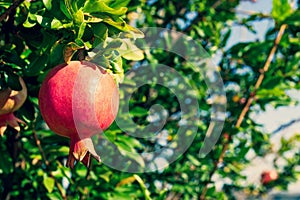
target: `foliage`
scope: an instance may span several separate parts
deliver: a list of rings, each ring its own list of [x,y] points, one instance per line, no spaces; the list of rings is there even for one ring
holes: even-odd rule
[[[0,24],[0,89],[11,88],[18,91],[20,87],[15,74],[21,75],[27,84],[28,96],[24,106],[15,114],[27,123],[18,134],[10,127],[0,141],[1,160],[0,165],[0,189],[1,199],[151,199],[232,199],[235,191],[242,191],[251,196],[258,197],[273,188],[286,189],[289,182],[296,181],[299,174],[300,153],[297,149],[298,137],[288,140],[282,139],[280,150],[274,150],[270,141],[271,133],[263,132],[260,125],[251,118],[250,114],[264,109],[269,105],[276,107],[296,103],[286,94],[286,90],[299,89],[300,65],[299,9],[293,9],[288,0],[273,0],[273,9],[270,15],[255,12],[243,19],[237,17],[236,8],[240,0],[221,1],[217,0],[164,0],[160,1],[112,0],[47,0],[15,1],[5,0],[0,2],[1,19]],[[97,61],[115,75],[117,81],[122,82],[125,72],[140,63],[160,63],[171,67],[183,74],[188,74],[197,88],[200,108],[204,113],[199,123],[197,135],[192,144],[181,157],[164,170],[151,173],[135,174],[118,171],[93,161],[91,169],[87,169],[79,162],[72,171],[64,166],[68,152],[68,139],[53,134],[44,123],[39,112],[37,97],[40,85],[48,71],[56,65],[72,59],[88,58],[98,45],[102,45],[102,50],[97,55]],[[159,50],[144,52],[138,49],[129,55],[128,50],[137,48],[133,42],[144,35],[139,29],[145,27],[161,27],[180,31],[199,41],[210,55],[222,54],[219,65],[219,70],[224,82],[227,98],[227,116],[221,137],[211,152],[205,158],[199,158],[198,153],[210,121],[207,88],[199,74],[178,56]],[[180,120],[175,117],[180,111],[180,107],[174,95],[162,86],[148,84],[138,89],[130,99],[130,114],[135,122],[142,125],[149,123],[147,116],[149,107],[155,104],[163,105],[169,117],[163,130],[168,130],[167,143],[174,140]],[[247,167],[251,160],[246,155],[253,151],[256,157],[275,153],[274,166],[281,177],[269,186],[248,184],[241,172]],[[124,154],[129,151],[137,153],[144,149],[159,148],[163,147],[156,140],[152,141],[130,137],[114,123],[104,134],[117,146],[117,150]],[[239,43],[232,46],[227,45],[233,26],[243,26],[253,32],[253,22],[259,20],[271,20],[275,25],[267,32],[263,41],[258,41]],[[262,70],[274,44],[278,31],[284,24],[288,25],[278,45],[267,71]],[[234,127],[247,100],[253,98],[254,100],[240,127]],[[221,190],[217,190],[214,177],[227,180]],[[264,79],[259,88],[254,88],[257,78],[263,73]],[[138,156],[134,156],[135,162],[142,166],[144,164]],[[284,164],[278,164],[278,160],[284,159]],[[286,157],[287,151],[293,155]],[[15,9],[9,9],[14,4]]]

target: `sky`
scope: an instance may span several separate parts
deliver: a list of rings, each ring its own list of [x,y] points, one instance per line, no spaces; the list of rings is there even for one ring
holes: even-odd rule
[[[257,120],[257,122],[263,124],[265,132],[271,132],[277,129],[281,125],[287,123],[292,120],[300,118],[300,105],[295,105],[297,106],[281,107],[276,109],[270,106],[267,107],[266,112],[254,113],[252,114],[252,118]],[[237,26],[233,27],[232,34],[228,42],[228,46],[231,46],[237,43],[242,42],[253,41],[258,39],[260,40],[264,40],[264,36],[267,30],[275,25],[272,20],[261,20],[263,21],[254,22],[254,27],[258,34],[253,34],[244,27]],[[256,0],[256,2],[254,3],[250,1],[243,1],[236,9],[241,12],[246,11],[262,12],[267,14],[271,12],[272,8],[272,0]],[[295,90],[286,92],[294,99],[300,100],[300,92]],[[247,15],[239,14],[240,17],[247,17]]]
[[[267,133],[271,133],[282,125],[296,119],[300,119],[300,105],[292,105],[290,106],[280,107],[276,109],[271,106],[268,106],[265,112],[252,113],[251,117],[259,123],[263,125],[263,130]],[[273,22],[270,20],[262,20],[253,24],[258,34],[254,34],[250,32],[245,28],[239,27],[234,27],[233,34],[230,39],[229,45],[233,45],[236,43],[243,41],[243,42],[257,40],[255,39],[263,40],[266,32],[269,28],[273,26]],[[261,172],[272,168],[272,162],[275,155],[270,155],[263,158],[259,158],[255,159],[249,167],[244,173],[248,177],[247,181],[254,182],[254,183],[259,182]],[[252,11],[266,13],[270,13],[272,8],[272,0],[257,0],[255,4],[249,1],[243,2],[240,5],[236,10],[245,11]],[[300,131],[300,122],[295,123],[288,127],[271,136],[271,141],[278,149],[280,142],[280,138],[283,137],[287,138],[299,133]],[[296,182],[298,183],[290,184],[289,189],[289,193],[299,193],[300,181]],[[300,92],[296,90],[286,91],[293,99],[300,101]],[[241,14],[240,17],[244,17]]]

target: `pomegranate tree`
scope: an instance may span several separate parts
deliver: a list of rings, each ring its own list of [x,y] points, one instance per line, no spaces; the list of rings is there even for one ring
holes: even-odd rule
[[[24,103],[27,97],[27,89],[24,80],[20,77],[19,76],[19,81],[22,87],[22,90],[18,91],[12,90],[11,88],[7,88],[3,90],[0,91],[0,134],[2,137],[4,133],[7,128],[7,124],[8,125],[14,128],[15,130],[20,131],[20,128],[19,123],[25,124],[25,122],[16,117],[13,113],[14,112],[18,110]]]
[[[81,161],[84,165],[88,167],[90,163],[90,157],[91,155],[99,161],[101,161],[94,148],[91,138],[92,136],[100,133],[109,127],[115,118],[118,110],[119,101],[118,88],[112,75],[108,73],[101,67],[87,61],[72,61],[67,64],[61,64],[53,68],[46,77],[41,86],[39,93],[39,103],[41,114],[51,130],[60,135],[70,138],[70,150],[67,162],[67,166],[73,168],[75,161]]]

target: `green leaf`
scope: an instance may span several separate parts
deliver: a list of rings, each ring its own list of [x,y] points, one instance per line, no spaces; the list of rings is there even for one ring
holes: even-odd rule
[[[95,40],[93,45],[96,45],[93,47],[95,47],[100,44],[104,42],[107,39],[108,35],[108,29],[106,25],[102,23],[97,23],[99,24],[94,24],[93,23],[92,28],[95,38]]]
[[[3,173],[6,174],[12,173],[13,169],[13,166],[12,159],[9,155],[7,150],[3,151],[2,149],[2,153],[0,165],[0,174],[2,175]]]
[[[120,48],[119,51],[121,54],[121,56],[127,60],[131,60],[136,61],[143,60],[144,58],[144,52],[135,45],[134,46],[133,42],[128,39],[122,39],[123,43]]]
[[[17,74],[13,73],[9,73],[7,79],[7,83],[8,87],[9,87],[13,90],[19,91],[22,90],[22,87],[19,81],[19,76]]]
[[[300,26],[300,19],[299,21],[300,17],[300,10],[297,10],[290,15],[290,16],[285,19],[284,23],[288,24],[289,25]]]
[[[33,27],[36,23],[36,16],[34,14],[28,13],[27,19],[26,20],[23,24],[23,25],[25,28],[29,28]]]
[[[284,81],[284,77],[276,76],[274,77],[269,75],[263,82],[261,88],[267,89],[271,89],[275,87],[277,84],[282,82],[283,79]]]
[[[58,192],[54,192],[56,193],[50,193],[52,194],[48,193],[46,194],[49,199],[52,200],[56,200],[61,198],[61,194]]]
[[[86,13],[106,13],[114,15],[118,15],[119,16],[123,15],[127,12],[127,8],[126,7],[122,7],[118,9],[114,9],[110,7],[104,2],[100,0],[87,0],[83,8],[83,11]]]
[[[89,17],[85,20],[83,21],[86,23],[98,23],[103,21],[103,19],[102,18],[91,16],[87,16]]]
[[[118,9],[122,7],[126,7],[130,2],[130,0],[124,0],[120,1],[111,1],[109,4],[109,6],[113,8]]]
[[[55,180],[53,178],[49,177],[45,174],[44,173],[43,182],[43,183],[49,194],[50,193],[53,191],[55,183]]]
[[[130,139],[129,136],[128,138],[123,140],[117,141],[115,141],[115,144],[122,155],[126,157],[130,158],[135,161],[142,167],[146,166],[145,165],[144,159],[142,158],[140,154],[136,152],[135,148],[129,140],[126,139]]]
[[[83,35],[86,27],[86,23],[81,23],[81,25],[80,25],[78,33],[77,38],[82,38]]]
[[[67,9],[66,5],[63,0],[59,1],[60,3],[60,10],[64,13],[67,18],[71,20],[72,18],[71,12]]]
[[[32,76],[40,74],[41,71],[45,68],[48,61],[48,56],[46,54],[42,54],[42,55],[36,57],[36,59],[31,62],[29,66],[27,67],[29,68],[25,68],[24,74],[28,76]]]
[[[192,164],[196,166],[200,166],[201,164],[201,162],[196,158],[190,154],[187,154],[187,158],[190,160]]]
[[[128,144],[126,145],[131,146],[135,148],[143,148],[143,146],[136,138],[123,135],[118,135],[117,137],[118,141],[123,141],[121,142]]]
[[[76,6],[75,7],[73,3],[77,3],[75,2],[77,1],[65,0],[64,1],[65,6],[69,13],[71,13],[72,17],[77,11]]]
[[[110,171],[107,172],[103,174],[101,174],[98,176],[107,182],[111,181],[110,180],[110,176],[111,178],[112,172]]]
[[[52,19],[53,18],[44,17],[40,15],[36,15],[36,19],[38,23],[42,26],[46,28],[57,29],[59,29],[64,28],[63,24],[58,20],[54,18]]]
[[[58,63],[60,63],[64,60],[62,59],[63,57],[63,51],[65,44],[61,44],[58,40],[57,42],[55,42],[53,46],[52,46],[50,50],[50,54],[49,58],[50,64],[54,66],[55,65]]]
[[[281,22],[287,18],[292,12],[292,9],[290,5],[288,0],[273,0],[273,6],[272,11],[271,13],[273,18],[277,21]]]
[[[135,38],[133,39],[139,38],[143,38],[144,36],[144,34],[139,30],[138,29],[131,26],[127,24],[124,20],[120,19],[118,20],[120,21],[115,21],[110,18],[104,18],[103,21],[104,22],[111,26],[112,26],[120,30],[126,32],[119,35],[128,38]]]
[[[84,20],[84,14],[82,10],[78,10],[73,16],[73,18],[75,22],[75,24],[80,24],[81,26]]]
[[[130,110],[130,114],[137,117],[142,117],[148,115],[148,110],[144,108],[137,106],[134,107],[134,108]]]
[[[120,152],[122,155],[131,159],[138,163],[141,167],[145,167],[145,164],[144,160],[139,153],[138,153],[127,151],[122,148],[121,149],[119,145],[118,148]]]
[[[43,0],[43,2],[45,6],[48,10],[51,10],[52,6],[52,0]]]
[[[139,183],[142,190],[144,194],[145,200],[151,200],[150,193],[146,186],[144,182],[141,178],[141,177],[135,174],[133,175],[138,183]]]

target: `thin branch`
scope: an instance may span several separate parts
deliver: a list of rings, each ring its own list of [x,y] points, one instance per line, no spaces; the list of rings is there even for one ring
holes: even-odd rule
[[[213,9],[217,8],[222,2],[222,0],[219,0],[215,2],[212,6]]]
[[[251,15],[249,16],[253,15],[257,15],[262,18],[270,18],[272,17],[268,14],[254,11],[248,10],[234,9],[230,9],[231,12],[233,12],[244,15]]]
[[[43,160],[46,166],[49,166],[49,162],[46,157],[42,147],[41,144],[40,140],[39,140],[35,130],[33,126],[33,129],[32,130],[34,138],[37,146],[39,150]]]
[[[277,128],[277,129],[272,132],[272,134],[276,134],[281,131],[295,124],[296,123],[300,122],[300,118],[296,119],[294,119],[284,124],[283,124]]]
[[[62,186],[57,180],[49,169],[49,163],[50,163],[47,159],[45,153],[42,148],[41,143],[38,137],[35,129],[34,123],[33,121],[32,129],[33,135],[37,146],[39,150],[47,170],[50,175],[50,177],[54,179],[56,186],[58,189],[63,200],[66,200],[67,198],[64,191]]]
[[[15,1],[14,1],[12,5],[0,16],[0,22],[7,18],[7,16],[9,16],[11,12],[15,10],[24,0],[17,0]]]
[[[244,118],[249,110],[251,105],[254,100],[256,91],[258,90],[261,85],[266,73],[268,70],[273,59],[281,39],[288,25],[284,24],[280,26],[280,28],[276,38],[273,46],[263,67],[260,71],[260,75],[254,87],[254,90],[250,95],[245,106],[242,111],[235,125],[236,128],[240,128]],[[219,164],[222,163],[226,152],[232,140],[233,139],[230,135],[227,141],[226,141],[224,145],[221,153],[218,159],[214,164],[214,167],[210,174],[208,182],[205,186],[201,193],[200,200],[204,200],[208,189],[208,185],[211,181],[213,175],[216,171],[218,167]]]

